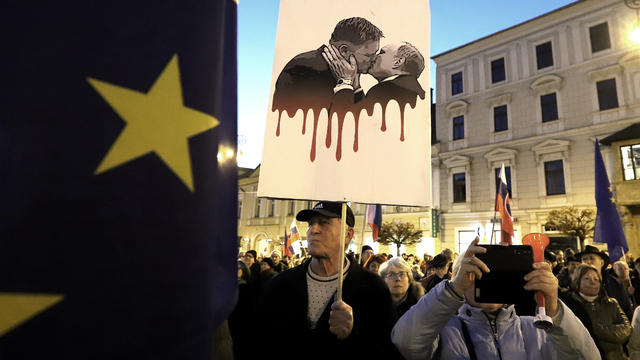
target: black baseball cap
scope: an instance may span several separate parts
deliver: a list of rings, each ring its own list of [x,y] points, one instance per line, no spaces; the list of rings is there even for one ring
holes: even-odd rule
[[[341,218],[342,210],[342,204],[344,203],[338,202],[324,201],[320,201],[311,209],[306,209],[299,212],[296,216],[296,220],[301,221],[308,221],[311,216],[315,214],[319,214],[329,218]],[[346,224],[350,227],[354,227],[355,223],[355,218],[351,209],[347,204]]]

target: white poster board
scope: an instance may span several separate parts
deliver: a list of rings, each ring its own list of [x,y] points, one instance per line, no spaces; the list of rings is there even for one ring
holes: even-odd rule
[[[429,56],[430,18],[428,0],[414,0],[400,2],[363,0],[351,1],[317,1],[281,0],[270,100],[266,128],[258,196],[276,198],[345,201],[413,206],[430,206],[430,111]],[[336,75],[322,56],[323,46],[332,44],[348,59],[353,54],[358,70],[361,90]],[[379,40],[371,39],[377,30],[384,34]],[[357,37],[348,41],[344,34]]]

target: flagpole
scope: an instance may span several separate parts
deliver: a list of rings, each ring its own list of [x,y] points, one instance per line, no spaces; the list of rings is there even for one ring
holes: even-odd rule
[[[341,235],[339,259],[338,286],[337,293],[337,297],[336,301],[342,301],[343,276],[344,265],[345,249],[345,242],[347,230],[346,218],[347,214],[347,203],[343,202],[342,206],[341,221],[342,219],[341,230]]]
[[[370,205],[365,205],[365,210],[363,218],[362,227],[361,238],[359,242],[360,254],[360,261],[361,263],[362,256],[362,252],[361,250],[364,245],[364,242],[365,236],[364,236],[366,224],[367,224],[367,214],[368,206]]]
[[[492,228],[490,240],[490,244],[493,244],[493,240],[495,224],[496,220],[496,213],[497,213],[494,209],[494,216],[492,224]]]

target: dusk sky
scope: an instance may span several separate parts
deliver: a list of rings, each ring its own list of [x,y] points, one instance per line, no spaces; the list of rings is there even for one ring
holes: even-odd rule
[[[279,0],[239,0],[238,32],[238,80],[239,84],[238,109],[238,133],[244,144],[239,144],[238,166],[254,168],[260,164],[269,99],[279,8]],[[529,1],[495,0],[475,1],[467,0],[457,1],[435,0],[430,2],[431,12],[431,47],[429,57],[442,53],[572,3],[575,0],[543,0]],[[435,88],[435,63],[431,60],[431,87]]]

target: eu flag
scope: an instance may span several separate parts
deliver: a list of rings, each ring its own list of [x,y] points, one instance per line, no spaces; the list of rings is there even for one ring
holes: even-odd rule
[[[623,231],[622,223],[618,213],[611,187],[597,139],[595,141],[595,196],[597,211],[594,233],[594,242],[607,243],[610,258],[612,263],[623,257],[625,253],[629,250],[625,235]]]
[[[237,246],[235,210],[237,188],[236,149],[236,4],[233,0],[95,1],[11,1],[3,7],[0,23],[3,35],[0,134],[0,359],[211,359],[213,333],[234,307],[237,276],[236,256]]]

